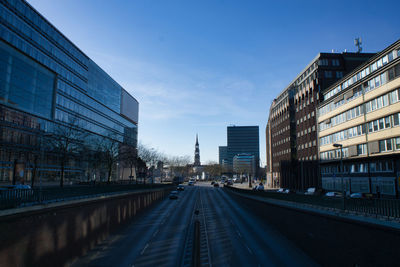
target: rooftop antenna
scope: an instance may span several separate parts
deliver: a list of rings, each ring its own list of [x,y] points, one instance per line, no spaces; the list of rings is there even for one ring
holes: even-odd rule
[[[362,41],[361,37],[358,37],[354,39],[354,44],[357,48],[358,49],[357,53],[360,53],[362,50],[362,46],[361,48],[362,42]]]

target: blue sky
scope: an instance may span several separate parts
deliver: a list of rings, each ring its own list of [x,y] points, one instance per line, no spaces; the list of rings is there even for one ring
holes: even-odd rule
[[[194,152],[195,134],[199,134],[201,162],[218,161],[218,145],[226,145],[226,126],[231,125],[260,125],[260,155],[263,166],[265,162],[265,127],[271,102],[319,52],[342,51],[356,51],[353,42],[355,37],[362,36],[364,52],[378,52],[400,38],[399,15],[400,1],[266,1],[152,0],[133,1],[113,0],[27,0],[35,8],[128,91],[140,101],[139,126],[139,141],[170,155],[189,155],[193,157]]]

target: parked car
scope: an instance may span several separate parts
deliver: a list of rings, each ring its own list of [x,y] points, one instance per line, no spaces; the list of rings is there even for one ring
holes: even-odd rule
[[[334,192],[327,192],[325,195],[325,196],[330,197],[341,197],[344,195],[342,193]]]
[[[316,191],[316,188],[314,187],[310,188],[308,188],[306,192],[303,194],[308,195],[314,195]]]
[[[283,193],[285,189],[283,188],[278,189],[276,192],[279,193]]]
[[[218,182],[215,182],[214,185],[214,187],[219,187],[219,186]]]
[[[211,185],[214,185],[215,181],[213,181],[212,180]]]
[[[180,191],[184,191],[184,186],[181,184],[180,183],[177,187],[177,190]]]
[[[189,181],[188,184],[188,186],[193,186],[194,185],[193,181]]]
[[[357,193],[359,192],[350,194],[350,198],[354,198],[359,199],[364,198],[363,194],[361,193]]]
[[[171,191],[169,195],[169,199],[178,199],[178,191]]]
[[[285,190],[281,193],[288,194],[294,193],[295,192],[289,189],[283,189]]]
[[[226,181],[226,185],[229,185],[227,186],[232,185],[233,185],[233,183],[231,179],[229,179]]]

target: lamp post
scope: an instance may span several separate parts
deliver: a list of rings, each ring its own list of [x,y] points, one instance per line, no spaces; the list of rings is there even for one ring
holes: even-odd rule
[[[337,148],[340,148],[340,156],[341,174],[342,192],[343,196],[342,209],[345,210],[345,194],[344,177],[343,159],[343,146],[344,145],[335,143],[335,144],[332,145]]]

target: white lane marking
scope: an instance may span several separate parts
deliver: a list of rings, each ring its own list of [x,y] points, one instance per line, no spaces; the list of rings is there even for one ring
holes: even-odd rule
[[[153,237],[155,237],[159,231],[159,228],[153,235]]]
[[[241,238],[241,235],[239,231],[237,229],[236,232]]]
[[[253,253],[249,247],[245,244],[246,247],[248,251],[252,254],[253,254]]]
[[[142,256],[149,245],[148,242],[141,252],[141,254]]]

